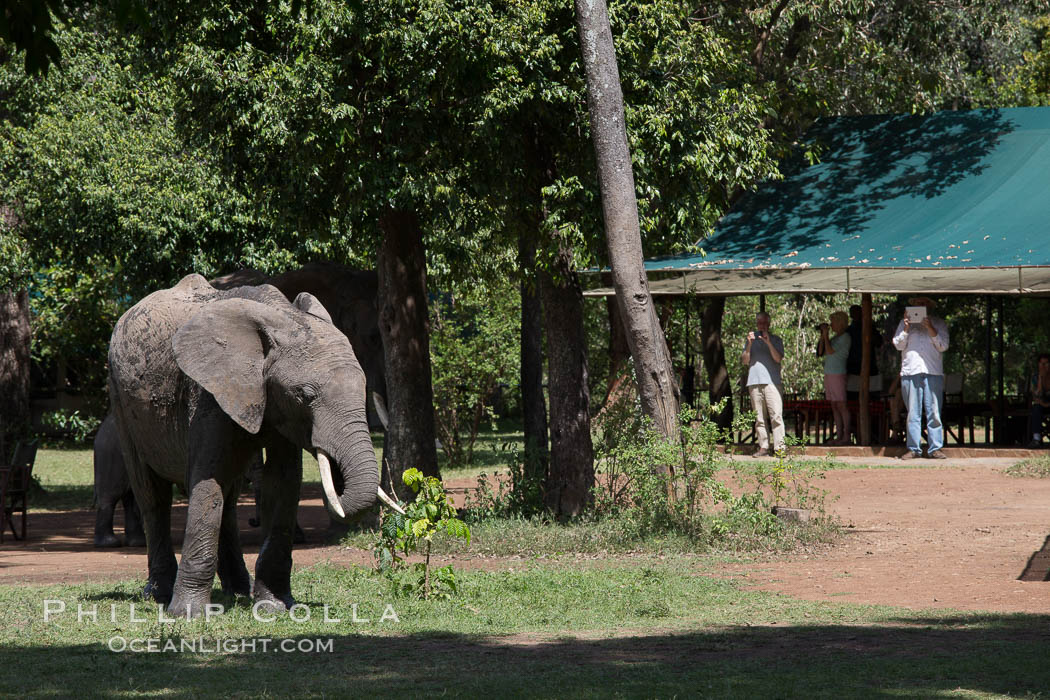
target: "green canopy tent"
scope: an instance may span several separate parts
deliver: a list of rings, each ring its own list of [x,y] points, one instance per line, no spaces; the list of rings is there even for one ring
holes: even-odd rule
[[[722,218],[711,237],[697,243],[699,252],[649,260],[645,262],[653,295],[731,295],[781,293],[863,293],[870,309],[870,293],[977,294],[988,295],[1050,294],[1050,108],[1009,109],[941,112],[929,115],[841,117],[819,121],[807,134],[796,158],[784,166],[784,179],[763,183]],[[606,287],[585,292],[590,297],[615,293]]]

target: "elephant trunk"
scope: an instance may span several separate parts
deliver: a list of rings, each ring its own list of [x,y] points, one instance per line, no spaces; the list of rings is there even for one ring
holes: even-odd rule
[[[379,472],[374,450],[368,432],[363,428],[355,432],[349,443],[349,448],[341,453],[340,458],[336,459],[321,448],[316,451],[323,489],[323,498],[327,509],[336,519],[345,520],[373,505],[377,496],[390,505],[389,499],[379,486]],[[339,468],[342,479],[342,493],[337,492],[336,483],[333,472],[333,468]]]

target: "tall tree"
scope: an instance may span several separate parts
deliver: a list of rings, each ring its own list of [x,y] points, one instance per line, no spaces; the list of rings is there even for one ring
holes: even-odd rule
[[[716,418],[718,426],[722,429],[727,429],[731,426],[733,414],[732,385],[726,365],[724,345],[722,338],[722,324],[726,301],[725,297],[712,297],[705,302],[701,323],[702,351],[709,389],[709,399],[712,406],[725,399],[726,404]]]
[[[525,467],[532,483],[541,483],[546,479],[549,459],[547,410],[543,390],[543,311],[540,293],[540,283],[536,273],[536,244],[539,227],[525,226],[519,234],[519,250],[518,263],[520,279],[519,284],[521,299],[520,360],[520,389],[522,399]]]
[[[593,447],[590,432],[590,406],[587,376],[586,338],[583,332],[582,293],[577,275],[572,263],[572,251],[563,246],[555,256],[550,267],[540,273],[542,300],[547,333],[551,420],[551,460],[545,484],[545,501],[548,509],[559,516],[570,517],[580,515],[591,502],[594,477]]]
[[[591,133],[596,155],[606,239],[619,310],[626,329],[642,406],[656,428],[666,437],[676,440],[679,433],[677,418],[679,403],[678,390],[665,340],[650,294],[644,265],[634,179],[627,139],[620,79],[605,0],[577,0],[575,4],[577,25],[586,77]]]
[[[383,460],[389,467],[392,488],[407,500],[409,493],[401,478],[405,470],[415,467],[428,476],[439,476],[435,446],[435,428],[427,309],[426,268],[422,229],[414,213],[401,211],[384,214],[380,223],[383,232],[382,245],[378,256],[379,288],[378,298],[380,326],[385,352],[386,376],[392,378],[388,383],[389,413]]]
[[[0,456],[6,457],[12,437],[25,433],[30,418],[29,403],[30,327],[28,292],[24,289],[13,291],[0,291]]]

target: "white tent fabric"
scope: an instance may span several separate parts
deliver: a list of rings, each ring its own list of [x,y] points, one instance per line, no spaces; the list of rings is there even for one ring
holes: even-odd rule
[[[1019,266],[1015,267],[949,268],[824,268],[728,269],[705,269],[686,272],[669,278],[649,281],[652,295],[724,296],[787,293],[896,293],[1029,295],[1050,295],[1050,267]],[[615,289],[607,287],[584,291],[584,297],[614,296]]]

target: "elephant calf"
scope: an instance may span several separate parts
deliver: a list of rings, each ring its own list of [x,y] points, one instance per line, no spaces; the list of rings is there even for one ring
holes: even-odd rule
[[[108,415],[102,423],[94,440],[94,492],[96,504],[96,519],[94,537],[94,546],[100,548],[120,547],[124,544],[131,546],[144,546],[146,542],[139,511],[132,492],[120,447],[116,423],[112,415]],[[115,535],[113,526],[114,514],[117,503],[123,503],[125,522],[125,542]]]
[[[318,458],[326,508],[342,520],[374,505],[377,495],[390,502],[379,488],[379,472],[366,421],[364,375],[346,336],[336,329],[324,308],[313,296],[303,293],[290,303],[276,288],[266,285],[217,291],[201,275],[188,275],[173,288],[152,293],[125,313],[117,323],[109,346],[110,397],[130,481],[141,512],[146,535],[149,573],[146,594],[167,605],[171,615],[199,616],[208,602],[216,572],[224,589],[291,607],[295,603],[290,590],[291,548],[302,473],[302,449],[308,449]],[[265,448],[267,456],[260,483],[260,512],[264,540],[256,565],[254,586],[247,573],[240,548],[234,509],[241,482],[255,457]],[[176,565],[170,530],[171,484],[183,484],[189,499],[181,562]]]

